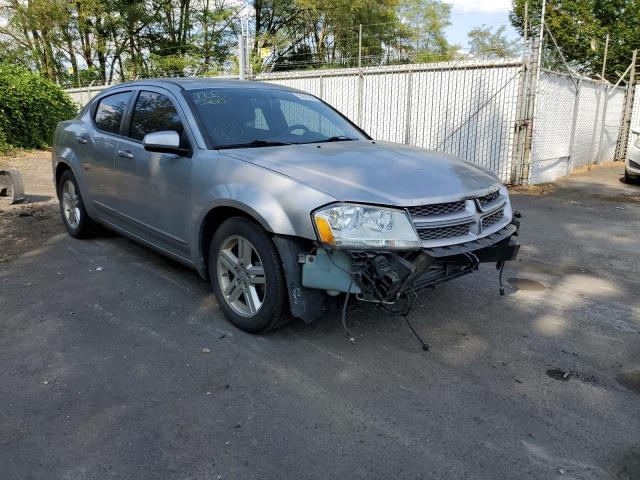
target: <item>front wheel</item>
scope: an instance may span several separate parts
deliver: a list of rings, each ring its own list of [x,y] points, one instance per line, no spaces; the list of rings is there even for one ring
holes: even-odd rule
[[[271,239],[263,229],[253,221],[240,217],[234,217],[224,222],[214,234],[209,251],[209,272],[214,293],[226,317],[239,328],[250,333],[258,333],[270,331],[285,325],[290,319],[287,290],[282,265],[277,251]]]
[[[69,234],[76,238],[83,238],[89,236],[93,231],[95,227],[95,223],[90,219],[85,209],[82,197],[76,180],[73,174],[70,170],[66,170],[60,177],[58,184],[58,195],[63,222]]]

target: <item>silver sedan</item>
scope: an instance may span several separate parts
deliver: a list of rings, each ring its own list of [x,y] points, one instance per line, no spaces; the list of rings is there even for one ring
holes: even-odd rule
[[[102,91],[72,120],[60,123],[54,137],[53,170],[64,223],[70,235],[78,238],[93,235],[99,223],[197,270],[203,278],[209,279],[221,307],[230,321],[245,331],[262,332],[279,327],[295,316],[309,323],[321,317],[331,301],[348,302],[350,295],[362,301],[373,302],[393,314],[407,313],[418,291],[475,271],[480,262],[495,262],[499,268],[518,254],[516,213],[512,212],[507,191],[492,172],[444,154],[398,144],[375,141],[336,110],[309,93],[264,83],[195,79],[170,79],[127,83]]]

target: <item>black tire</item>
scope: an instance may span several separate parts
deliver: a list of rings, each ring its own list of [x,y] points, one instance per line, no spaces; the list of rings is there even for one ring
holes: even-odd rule
[[[624,183],[627,184],[634,184],[638,183],[639,179],[639,177],[637,177],[629,175],[628,171],[625,169],[624,179]]]
[[[69,169],[63,172],[58,180],[57,190],[59,201],[60,211],[64,226],[70,235],[75,238],[86,238],[92,236],[95,232],[96,223],[88,217],[79,187],[74,175]],[[64,185],[68,181],[73,184],[77,198],[77,208],[79,212],[79,220],[76,226],[70,224],[65,214],[65,210],[63,200],[63,193]]]
[[[260,225],[248,219],[241,217],[234,217],[227,220],[218,228],[213,237],[210,245],[208,262],[209,274],[213,290],[219,304],[228,320],[240,329],[250,333],[265,333],[281,327],[287,324],[291,318],[288,295],[281,259],[273,242],[269,236]],[[261,260],[265,278],[264,300],[256,314],[252,316],[243,316],[235,312],[224,296],[218,280],[218,255],[221,248],[230,237],[241,237],[247,240],[252,244]]]

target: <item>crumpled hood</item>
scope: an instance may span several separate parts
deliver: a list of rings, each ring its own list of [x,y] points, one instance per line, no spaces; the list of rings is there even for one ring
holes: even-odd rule
[[[226,150],[220,150],[223,154],[278,172],[333,196],[336,200],[402,206],[408,206],[456,200],[472,194],[480,195],[494,189],[501,182],[477,166],[458,160],[448,154],[387,142],[359,140],[329,143]]]

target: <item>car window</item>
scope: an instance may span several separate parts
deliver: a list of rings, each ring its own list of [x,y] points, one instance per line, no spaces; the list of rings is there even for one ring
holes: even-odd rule
[[[142,140],[146,134],[161,131],[175,131],[182,136],[183,130],[182,124],[179,116],[171,100],[165,95],[159,93],[147,91],[142,91],[139,95],[133,111],[130,128],[130,137],[137,140]]]
[[[312,95],[300,92],[270,88],[207,88],[185,92],[192,109],[207,137],[211,148],[241,148],[245,146],[255,147],[276,145],[358,140],[366,138],[355,126],[328,105]]]
[[[105,97],[100,100],[95,113],[95,123],[98,129],[111,133],[117,134],[120,130],[120,126],[130,99],[131,92],[122,92]]]
[[[328,118],[319,112],[314,110],[304,103],[285,100],[280,100],[280,107],[288,127],[293,129],[290,131],[295,134],[303,134],[305,130],[303,126],[310,131],[314,132],[326,137],[343,136],[348,135],[345,131]],[[297,130],[291,127],[296,126],[301,126]]]

